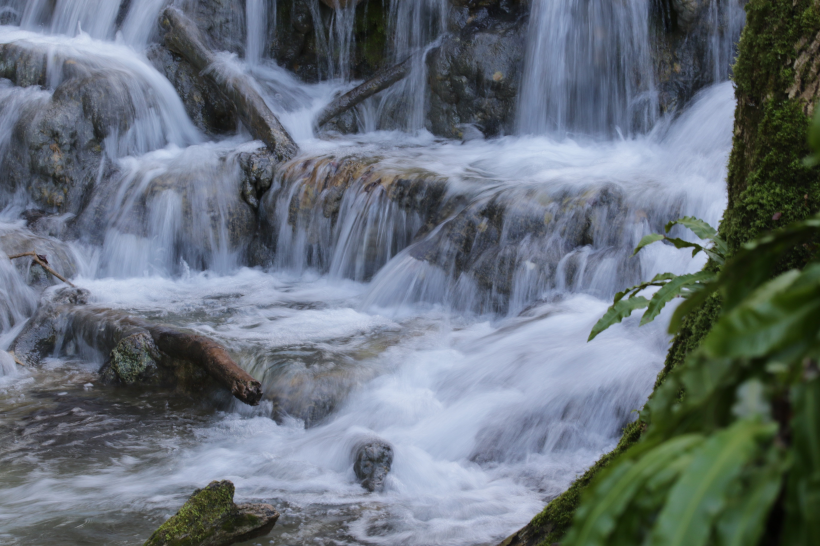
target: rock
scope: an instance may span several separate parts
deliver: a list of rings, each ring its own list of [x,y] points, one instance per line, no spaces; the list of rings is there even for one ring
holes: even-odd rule
[[[246,203],[256,210],[259,206],[259,200],[272,185],[275,169],[277,163],[274,157],[264,148],[261,148],[252,152],[243,152],[239,154],[238,161],[243,173],[242,192],[242,196]]]
[[[469,125],[479,128],[484,135],[491,136],[513,132],[519,84],[521,79],[525,54],[526,18],[518,15],[517,9],[509,14],[492,16],[485,9],[451,26],[464,25],[442,43],[441,47],[428,55],[429,82],[431,91],[428,124],[433,133],[454,138],[461,138],[460,126]]]
[[[384,482],[391,469],[393,460],[393,449],[388,443],[378,440],[363,444],[356,448],[355,453],[354,471],[357,477],[364,488],[372,492],[384,490]]]
[[[182,508],[171,518],[167,521],[145,542],[145,546],[226,546],[266,535],[272,530],[280,514],[269,504],[244,504],[236,505],[233,501],[235,490],[233,483],[229,481],[213,481],[206,488],[196,490]]]
[[[45,357],[53,353],[61,331],[57,322],[66,306],[87,304],[90,294],[87,290],[78,288],[63,287],[46,291],[42,296],[36,312],[12,343],[10,349],[21,363],[28,366],[36,365]]]
[[[671,4],[677,15],[679,24],[686,29],[690,29],[697,20],[706,2],[705,0],[671,0]]]
[[[82,74],[65,79],[56,89],[49,101],[28,103],[14,127],[8,152],[2,160],[2,169],[7,173],[6,182],[9,192],[23,187],[37,206],[47,211],[76,214],[82,209],[98,177],[102,174],[104,178],[112,172],[113,166],[103,152],[105,139],[113,132],[123,136],[133,124],[135,115],[127,75],[118,72]]]
[[[54,239],[37,235],[26,229],[20,228],[2,228],[0,232],[0,250],[9,256],[33,251],[40,255],[46,256],[48,263],[53,269],[66,278],[74,277],[77,273],[77,265],[74,255],[68,251],[66,245]],[[32,265],[32,260],[27,258],[21,258],[13,261],[14,265],[29,285],[41,289],[61,283],[58,279],[54,278],[38,265]]]
[[[161,374],[158,365],[160,354],[149,332],[138,332],[120,340],[117,345],[111,352],[109,361],[102,372],[103,380],[109,383],[118,383],[126,385],[147,384],[158,384],[161,380]]]

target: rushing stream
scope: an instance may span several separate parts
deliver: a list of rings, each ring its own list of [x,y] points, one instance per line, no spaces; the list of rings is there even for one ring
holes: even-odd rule
[[[494,545],[524,524],[615,443],[650,393],[668,347],[664,318],[642,328],[633,317],[587,344],[589,332],[617,290],[658,272],[696,272],[704,262],[669,246],[654,245],[633,259],[632,250],[641,237],[679,216],[694,215],[716,226],[726,205],[725,182],[735,97],[727,78],[728,37],[711,42],[715,80],[678,115],[659,115],[647,44],[649,1],[534,1],[517,119],[520,134],[463,143],[434,137],[424,128],[426,70],[422,53],[443,36],[447,1],[389,2],[395,59],[419,52],[412,75],[359,108],[361,134],[317,137],[310,120],[339,91],[349,88],[353,6],[337,9],[330,28],[316,30],[318,44],[328,52],[320,83],[306,85],[265,56],[278,15],[273,2],[247,0],[243,58],[225,52],[212,70],[219,77],[251,73],[267,101],[302,148],[299,156],[278,172],[254,211],[241,198],[241,157],[260,148],[242,128],[229,138],[208,136],[193,124],[174,88],[146,57],[164,1],[74,0],[11,0],[0,6],[19,13],[19,26],[0,26],[0,42],[49,53],[43,85],[17,87],[0,78],[0,157],[10,155],[17,121],[47,115],[78,64],[116,81],[130,118],[105,136],[102,157],[82,208],[38,221],[35,236],[21,214],[34,206],[21,188],[0,187],[0,243],[38,237],[55,265],[72,269],[74,283],[90,291],[95,304],[200,332],[223,343],[241,366],[263,383],[266,398],[254,409],[224,398],[195,400],[164,389],[120,389],[102,385],[97,373],[106,356],[61,350],[36,368],[22,368],[5,352],[36,308],[39,291],[28,265],[0,262],[0,544],[140,544],[198,488],[220,478],[234,481],[238,500],[271,503],[283,514],[270,536],[247,544]],[[396,457],[383,492],[367,493],[355,479],[351,450],[368,438],[391,443]],[[327,216],[334,181],[354,173]],[[418,201],[396,197],[403,185],[424,188]],[[724,15],[740,30],[742,9]]]

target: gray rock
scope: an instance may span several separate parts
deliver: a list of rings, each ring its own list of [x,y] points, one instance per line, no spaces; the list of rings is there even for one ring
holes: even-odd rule
[[[394,455],[392,446],[385,442],[380,440],[376,440],[358,446],[355,450],[355,454],[354,471],[362,486],[371,492],[384,490],[384,482],[391,469]]]
[[[38,235],[26,229],[20,228],[6,228],[0,230],[0,250],[9,256],[21,254],[33,251],[46,257],[50,266],[61,275],[67,278],[71,278],[77,274],[77,265],[74,255],[68,251],[65,244],[52,238]],[[29,285],[40,289],[60,283],[62,282],[54,278],[38,265],[33,265],[30,258],[20,258],[13,261],[14,265]]]
[[[90,294],[87,290],[79,288],[64,287],[46,291],[42,296],[36,312],[12,343],[10,349],[21,363],[27,366],[37,365],[44,358],[52,354],[55,350],[59,335],[62,330],[59,320],[66,306],[82,305],[87,304]]]
[[[508,14],[494,17],[484,8],[463,21],[464,26],[444,41],[439,49],[431,53],[427,60],[431,93],[428,120],[431,131],[440,135],[461,139],[462,133],[459,127],[469,125],[481,128],[483,135],[492,136],[512,132],[525,52],[526,18]]]
[[[244,152],[239,155],[238,160],[243,173],[242,196],[246,203],[256,210],[259,206],[259,200],[272,185],[275,169],[277,163],[275,159],[266,148],[261,148],[252,152]]]
[[[29,103],[14,127],[8,152],[3,159],[2,168],[7,175],[8,191],[24,188],[37,206],[48,211],[76,213],[82,209],[101,171],[104,177],[114,168],[103,152],[105,139],[114,131],[121,135],[130,128],[134,120],[134,109],[126,76],[115,72],[83,74],[78,68],[76,73],[63,80],[47,103]]]

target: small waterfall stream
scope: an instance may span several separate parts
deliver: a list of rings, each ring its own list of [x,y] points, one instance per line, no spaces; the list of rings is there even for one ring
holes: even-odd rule
[[[212,27],[245,30],[208,70],[218,78],[250,73],[266,101],[300,145],[301,154],[283,166],[260,161],[261,146],[237,123],[232,134],[215,135],[196,125],[191,108],[167,78],[157,58],[157,17],[168,3],[192,10],[204,2],[153,0],[0,0],[15,26],[0,26],[0,46],[17,55],[17,68],[0,83],[0,263],[0,470],[0,542],[4,544],[139,544],[197,488],[219,478],[235,482],[239,501],[271,502],[283,515],[264,544],[493,545],[528,521],[615,443],[650,393],[668,347],[668,308],[657,322],[641,328],[631,318],[587,344],[588,333],[619,289],[659,272],[696,272],[704,262],[668,246],[654,245],[633,259],[634,244],[678,216],[693,215],[717,225],[725,207],[726,164],[731,147],[734,94],[728,75],[732,44],[743,23],[740,3],[710,1],[708,17],[722,22],[709,37],[710,82],[682,112],[661,116],[651,59],[650,0],[619,1],[533,0],[517,115],[518,135],[461,143],[426,132],[428,71],[423,54],[448,36],[449,0],[387,2],[388,59],[415,58],[410,77],[359,107],[360,133],[317,135],[311,120],[337,94],[351,88],[356,6],[305,0],[317,49],[324,55],[320,81],[307,84],[273,61],[270,48],[284,4],[263,0],[239,2]],[[70,342],[32,369],[16,365],[7,350],[34,310],[48,280],[25,260],[4,260],[28,245],[44,250],[52,264],[91,292],[94,303],[153,321],[187,328],[222,342],[241,366],[262,382],[266,397],[256,409],[220,398],[196,400],[163,389],[127,389],[104,386],[97,372],[107,355],[87,354]],[[356,446],[372,438],[390,442],[396,455],[384,492],[368,493],[356,482],[351,454]],[[86,182],[65,193],[51,181],[72,177]],[[264,177],[270,187],[249,187]]]

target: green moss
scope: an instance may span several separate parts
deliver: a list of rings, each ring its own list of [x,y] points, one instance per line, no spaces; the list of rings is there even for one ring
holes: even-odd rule
[[[355,28],[355,33],[358,67],[359,76],[369,76],[380,69],[385,67],[387,43],[387,15],[382,2],[367,2],[358,8],[356,15]]]
[[[769,0],[753,0],[747,5],[748,19],[741,43],[741,53],[733,70],[738,100],[733,151],[730,159],[728,180],[729,202],[720,230],[734,252],[745,242],[773,229],[804,218],[816,211],[820,202],[820,171],[806,168],[801,160],[809,154],[807,135],[811,105],[797,96],[789,97],[795,82],[795,61],[810,46],[820,30],[820,7],[811,0],[784,2]],[[805,249],[798,249],[781,264],[780,270],[804,265],[809,255]],[[804,77],[812,63],[806,63],[799,76]]]
[[[572,484],[568,490],[550,502],[542,512],[534,518],[530,525],[541,530],[545,537],[538,543],[548,546],[560,540],[564,535],[571,525],[575,510],[580,502],[583,492],[598,472],[605,468],[622,453],[640,439],[642,423],[636,421],[627,426],[618,445],[613,451],[606,454],[592,467]]]
[[[112,351],[110,357],[110,374],[106,373],[107,379],[115,379],[126,385],[134,385],[138,383],[158,383],[158,368],[155,360],[157,352],[154,344],[148,333],[138,333],[122,339]]]
[[[195,491],[178,513],[167,521],[150,537],[144,546],[194,546],[200,544],[222,526],[220,520],[232,514],[235,510],[233,499],[235,491],[232,483],[228,481],[218,482],[214,481],[203,489]]]

